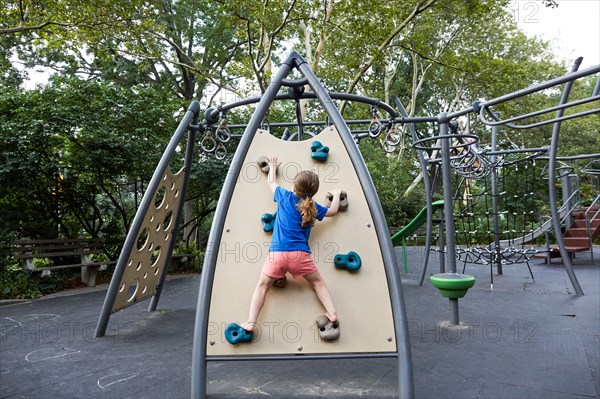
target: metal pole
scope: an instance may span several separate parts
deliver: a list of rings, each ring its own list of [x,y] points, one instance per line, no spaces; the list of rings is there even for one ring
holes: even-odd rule
[[[367,202],[370,206],[374,224],[381,248],[385,269],[387,274],[395,326],[396,342],[398,353],[398,377],[400,398],[414,398],[414,392],[412,362],[406,311],[399,272],[397,266],[397,262],[384,215],[377,193],[365,163],[359,150],[353,139],[352,135],[342,116],[323,87],[306,62],[298,55],[296,59],[298,63],[297,67],[308,80],[321,104],[337,129],[341,139],[350,157],[364,191]]]
[[[199,109],[199,103],[195,101],[190,104],[187,111],[167,146],[151,179],[148,185],[123,246],[102,307],[95,333],[96,338],[104,336],[119,286],[123,276],[128,258],[136,242],[139,231],[143,223],[147,211],[154,199],[154,194],[161,181],[165,171],[183,136],[188,130],[191,121],[198,115]]]
[[[180,204],[171,233],[173,237],[167,255],[165,266],[160,278],[155,295],[151,299],[148,309],[151,312],[156,310],[171,262],[173,248],[176,242],[176,238],[184,208],[186,193],[191,173],[194,151],[196,132],[194,129],[188,129],[188,136],[184,164],[184,173],[185,173],[180,194]],[[191,122],[191,124],[197,125],[197,116],[197,114]]]
[[[576,202],[570,197],[572,193],[571,174],[566,174],[561,176],[562,193],[563,201],[563,205],[566,206],[569,211],[572,209],[573,202]],[[570,226],[572,223],[572,216],[570,211],[566,216],[564,220],[565,226]]]
[[[549,153],[549,199],[552,219],[552,223],[560,253],[562,258],[563,264],[573,287],[578,296],[584,295],[583,291],[578,281],[572,266],[571,260],[565,248],[561,230],[560,217],[558,210],[556,199],[556,178],[557,154],[560,128],[561,122],[554,122],[551,143]],[[563,92],[561,96],[560,103],[566,103],[574,80],[570,80],[565,85]],[[572,72],[577,71],[582,60],[579,57],[572,68]],[[557,113],[557,117],[561,117],[565,111],[560,109]]]
[[[206,398],[207,369],[206,354],[208,320],[214,275],[217,257],[226,217],[235,185],[243,165],[243,161],[255,134],[268,110],[270,105],[280,88],[282,80],[288,75],[291,69],[291,61],[289,57],[273,77],[272,81],[264,94],[247,126],[236,151],[222,189],[219,202],[215,211],[208,242],[198,295],[196,313],[192,353],[191,388],[191,398]]]
[[[443,112],[439,114],[438,119],[440,128],[442,164],[441,164],[443,180],[444,210],[446,226],[446,240],[448,273],[456,273],[456,253],[455,228],[453,208],[452,187],[452,180],[450,162],[449,121],[447,113]],[[455,325],[459,325],[459,317],[458,300],[449,299],[450,313],[450,322]]]
[[[445,231],[443,211],[440,211],[441,215],[441,217],[439,225],[439,238],[440,258],[439,267],[440,273],[445,273],[446,269],[445,264],[445,244],[444,237]]]
[[[425,250],[424,257],[418,282],[419,287],[423,285],[428,263],[431,247],[433,223],[432,189],[427,166],[428,166],[427,160],[425,158],[422,150],[416,149],[416,150],[421,167],[421,173],[425,187],[425,191],[427,212],[427,224]],[[392,99],[398,108],[402,117],[408,117],[408,113],[398,97],[392,95]],[[418,139],[414,123],[407,123],[407,127],[413,143],[417,141]]]

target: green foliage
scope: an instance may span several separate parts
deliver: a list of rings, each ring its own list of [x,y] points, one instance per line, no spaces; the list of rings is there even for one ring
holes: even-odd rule
[[[4,188],[0,197],[0,272],[12,263],[10,243],[21,237],[44,238],[85,236],[102,237],[107,247],[105,256],[115,260],[152,173],[188,102],[196,97],[217,104],[219,91],[226,89],[244,97],[265,90],[274,68],[292,48],[303,54],[329,90],[357,92],[389,101],[389,94],[398,94],[412,115],[431,115],[467,106],[479,98],[492,98],[562,74],[566,68],[551,57],[547,43],[527,38],[516,26],[508,8],[509,0],[411,0],[402,2],[318,1],[210,1],[180,0],[161,2],[135,0],[127,2],[102,1],[7,1],[0,17],[0,187]],[[420,171],[413,149],[392,155],[385,154],[377,140],[363,140],[360,147],[372,176],[390,226],[405,226],[424,205],[423,186],[404,194]],[[236,144],[228,144],[228,157],[221,161],[202,154],[194,161],[179,245],[189,254],[204,246],[217,200]],[[600,148],[599,115],[562,124],[560,154],[577,154]],[[503,105],[497,110],[506,116],[556,104],[559,93],[552,91]],[[546,145],[552,129],[544,128],[525,133],[501,132],[501,147]],[[25,92],[20,85],[27,74],[14,67],[15,56],[29,69],[43,65],[54,72],[48,86]],[[272,106],[268,121],[295,121],[294,102]],[[227,123],[246,123],[254,110],[250,107],[229,112]],[[347,118],[370,118],[361,104],[350,104],[343,112]],[[581,98],[595,86],[594,77],[574,86],[572,97]],[[317,102],[311,100],[306,119],[317,120],[325,117]],[[180,168],[184,142],[170,167]],[[489,131],[473,123],[479,134],[489,137]],[[544,214],[543,200],[533,209]],[[61,284],[58,280],[44,280],[46,285]],[[273,135],[282,136],[283,129],[273,129]],[[192,263],[201,264],[200,252]]]
[[[187,245],[183,246],[175,247],[173,251],[173,255],[182,255],[184,254],[191,255],[190,259],[185,262],[181,262],[177,263],[175,268],[170,269],[171,272],[201,272],[203,264],[204,258],[204,252],[198,248],[198,244],[194,242],[191,242]]]
[[[35,258],[34,257],[33,262],[34,267],[39,268],[41,268],[51,266],[54,264],[53,260],[48,258]]]
[[[5,270],[0,273],[0,299],[34,299],[41,296],[41,292],[36,284],[28,273],[18,270],[10,270],[12,271]]]
[[[415,190],[406,197],[402,197],[404,192],[419,172],[418,166],[410,159],[388,156],[383,150],[378,141],[367,140],[360,143],[360,149],[376,189],[389,226],[402,227],[408,224],[425,205],[424,192],[420,190]]]

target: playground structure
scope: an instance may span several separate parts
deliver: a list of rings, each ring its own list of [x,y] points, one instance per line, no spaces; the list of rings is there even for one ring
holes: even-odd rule
[[[479,138],[472,133],[457,135],[454,120],[476,112],[483,123],[520,128],[512,122],[528,118],[531,114],[500,121],[490,108],[503,102],[565,83],[561,105],[537,112],[535,116],[557,111],[556,117],[534,125],[554,125],[551,147],[542,153],[548,154],[548,179],[550,190],[551,221],[567,273],[577,294],[583,296],[560,234],[560,213],[556,205],[555,190],[558,136],[561,121],[600,112],[599,108],[564,116],[564,109],[598,100],[598,84],[589,98],[569,103],[567,97],[573,81],[600,72],[600,66],[568,74],[533,87],[492,100],[478,102],[466,109],[433,117],[409,117],[398,98],[393,99],[398,111],[377,99],[342,93],[328,93],[299,54],[293,52],[281,66],[264,95],[207,110],[200,122],[200,105],[192,103],[168,145],[149,184],[124,245],[97,324],[96,337],[104,336],[111,314],[150,297],[149,312],[156,309],[165,280],[189,177],[197,134],[204,134],[199,140],[201,151],[225,159],[228,141],[239,140],[215,215],[206,253],[198,299],[192,362],[192,397],[206,396],[206,365],[210,360],[307,359],[393,357],[398,359],[398,384],[401,397],[413,397],[412,366],[400,276],[387,225],[375,190],[357,145],[364,138],[376,138],[384,134],[384,143],[390,152],[402,139],[397,125],[406,125],[416,147],[426,186],[430,187],[427,165],[438,162],[443,175],[445,256],[444,272],[436,277],[440,290],[455,291],[448,294],[451,324],[459,325],[458,300],[474,282],[473,278],[456,273],[457,250],[451,170],[458,170],[460,175],[481,178],[492,175],[501,152],[494,149],[483,154],[477,146]],[[348,191],[348,210],[339,223],[326,226],[313,238],[338,236],[339,253],[357,252],[362,258],[362,268],[355,274],[330,268],[333,294],[338,300],[346,329],[339,342],[325,344],[310,337],[300,345],[295,339],[258,340],[242,347],[223,343],[221,324],[244,318],[249,297],[262,263],[258,254],[252,262],[226,259],[242,252],[234,245],[258,244],[252,249],[265,250],[262,242],[270,240],[261,227],[261,215],[274,211],[265,189],[259,158],[276,151],[295,168],[316,168],[323,178],[334,163],[340,167],[339,181],[325,183],[318,195],[324,203],[327,189],[338,187]],[[265,317],[282,326],[300,322],[301,329],[312,323],[318,307],[304,296],[305,288],[293,282],[277,294],[284,303],[287,314],[281,318],[281,308],[265,309]],[[265,118],[272,101],[289,100],[296,102],[296,123],[266,123]],[[331,100],[353,101],[371,106],[372,119],[345,121]],[[318,99],[327,116],[325,121],[303,123],[299,100]],[[244,125],[227,125],[225,117],[229,109],[258,103],[250,122]],[[372,291],[362,293],[370,298],[377,291],[374,307],[359,306],[343,290],[356,294],[360,287],[369,287]],[[178,173],[171,173],[169,165],[187,132],[184,167]],[[315,140],[329,147],[329,158],[324,163],[309,156]],[[417,123],[436,123],[440,135],[426,138],[417,137]],[[434,203],[427,189],[427,255],[430,248]],[[368,314],[377,327],[364,328],[363,316]],[[306,130],[307,126],[320,127],[322,132],[317,135]],[[293,70],[303,76],[296,80],[287,80]],[[278,128],[285,129],[279,139],[272,134]],[[389,117],[379,119],[378,114],[382,109]],[[244,129],[242,134],[231,134],[234,129]],[[353,228],[361,228],[359,241]],[[426,255],[422,271],[424,275],[428,260]],[[288,87],[288,93],[279,93],[282,87]],[[438,159],[428,159],[435,152]],[[384,338],[373,336],[374,330]],[[290,134],[289,127],[298,129]]]

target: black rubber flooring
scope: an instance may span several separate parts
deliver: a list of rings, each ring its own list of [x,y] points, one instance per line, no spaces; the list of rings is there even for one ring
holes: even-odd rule
[[[501,276],[494,274],[494,290],[490,291],[489,266],[467,265],[466,272],[479,278],[477,283],[460,302],[460,318],[464,328],[445,328],[443,322],[449,318],[448,302],[427,282],[420,288],[416,283],[423,253],[421,248],[409,248],[409,273],[402,273],[411,342],[416,398],[600,398],[600,251],[596,248],[593,265],[589,253],[579,253],[573,263],[585,296],[576,297],[559,259],[547,266],[542,260],[531,261],[535,282],[531,278],[525,265],[506,265]],[[157,312],[147,313],[147,303],[139,304],[112,315],[106,337],[94,339],[95,327],[106,289],[72,291],[30,302],[10,303],[0,307],[0,398],[190,398],[192,339],[199,274],[168,279]],[[209,362],[207,389],[210,398],[293,398],[334,397],[389,398],[398,396],[396,359],[354,359],[350,360],[249,361]],[[438,271],[434,253],[427,275]]]

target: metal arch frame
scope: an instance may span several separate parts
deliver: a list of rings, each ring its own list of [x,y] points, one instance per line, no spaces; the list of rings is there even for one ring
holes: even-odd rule
[[[431,189],[431,183],[428,171],[428,162],[425,158],[422,150],[416,150],[421,167],[421,171],[425,187],[427,218],[425,256],[421,268],[418,285],[422,287],[429,260],[429,255],[431,247],[431,241],[433,233],[433,208],[432,203],[433,201]],[[393,96],[392,99],[403,117],[408,117],[408,113],[400,100],[397,96]],[[406,124],[412,139],[413,143],[419,140],[414,123],[411,122]],[[442,257],[440,267],[440,272],[443,272],[444,266]]]
[[[163,176],[185,133],[188,133],[184,164],[184,177],[179,201],[184,201],[191,170],[196,129],[191,128],[195,123],[199,115],[200,107],[199,102],[195,101],[190,104],[187,111],[168,144],[147,187],[124,243],[100,313],[95,332],[95,339],[105,335],[114,302],[127,265],[128,258],[135,245],[147,212],[154,200],[154,194],[159,186]],[[168,271],[175,241],[174,236],[166,253],[166,262],[161,274],[155,295],[151,297],[151,302],[148,310],[152,312],[156,309]],[[173,231],[177,231],[184,206],[179,206],[179,213],[175,215]]]
[[[270,85],[261,99],[242,136],[224,183],[211,228],[199,290],[195,324],[192,354],[192,398],[201,398],[206,396],[207,362],[212,359],[206,355],[208,320],[218,247],[218,242],[223,232],[225,219],[236,182],[241,170],[243,158],[272,101],[277,97],[277,93],[282,86],[290,85],[290,81],[284,81],[292,69],[296,69],[303,75],[340,134],[341,139],[350,157],[371,208],[374,226],[380,243],[392,306],[397,346],[395,355],[398,360],[398,380],[400,397],[410,398],[414,397],[412,362],[406,313],[401,283],[394,251],[378,196],[365,164],[348,127],[338,110],[333,104],[330,97],[303,58],[297,52],[292,52],[273,77]],[[329,359],[339,357],[380,357],[381,354],[349,354],[343,355],[329,354],[310,357]],[[298,356],[274,356],[269,359],[298,359]],[[232,356],[230,360],[251,359],[256,357]]]

